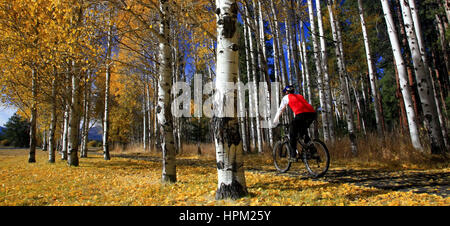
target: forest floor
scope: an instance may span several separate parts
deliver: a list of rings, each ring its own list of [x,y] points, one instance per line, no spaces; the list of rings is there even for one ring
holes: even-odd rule
[[[100,151],[89,151],[89,158],[81,158],[79,167],[70,167],[57,156],[57,161],[53,164],[47,163],[48,153],[38,150],[36,154],[37,163],[27,163],[28,150],[20,149],[2,149],[0,153],[0,205],[6,206],[27,205],[90,205],[103,206],[107,205],[158,206],[240,205],[247,206],[343,206],[351,205],[362,206],[414,206],[418,205],[435,206],[450,206],[450,166],[430,167],[405,166],[397,167],[390,167],[374,164],[366,164],[354,161],[332,161],[330,169],[324,177],[317,179],[312,179],[307,176],[305,167],[300,162],[294,165],[288,173],[278,174],[275,170],[269,154],[250,154],[245,156],[246,180],[249,195],[238,200],[214,200],[217,183],[217,173],[213,154],[205,154],[201,156],[184,154],[177,156],[177,183],[169,184],[161,184],[161,157],[159,153],[139,152],[112,152],[112,160],[104,161]]]

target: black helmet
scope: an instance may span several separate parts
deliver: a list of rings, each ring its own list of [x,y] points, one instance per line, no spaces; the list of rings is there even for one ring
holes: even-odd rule
[[[295,90],[293,86],[292,85],[288,85],[283,89],[283,93],[289,92],[287,93],[293,93]]]

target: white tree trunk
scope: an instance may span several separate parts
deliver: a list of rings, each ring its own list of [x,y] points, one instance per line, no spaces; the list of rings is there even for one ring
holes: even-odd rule
[[[152,128],[152,122],[151,109],[153,108],[152,103],[150,96],[150,85],[149,80],[147,75],[146,89],[146,93],[147,109],[147,113],[148,121],[147,119],[148,124],[147,129],[148,127],[148,134],[147,132],[148,138],[148,146],[149,152],[151,149],[152,139],[153,135]]]
[[[256,56],[258,56],[258,47],[257,43],[253,43],[253,40],[251,36],[251,33],[249,33],[249,41],[251,57],[253,59],[252,70],[252,76],[253,74],[252,83],[252,87],[255,89],[251,91],[253,100],[253,104],[252,108],[256,110],[254,111],[257,115],[254,115],[256,127],[256,145],[258,152],[258,153],[262,153],[263,149],[262,148],[262,138],[261,123],[258,108],[259,110],[258,97],[258,89],[256,79],[257,81],[257,72],[256,68],[258,64],[260,68],[262,67],[258,63],[260,58]],[[259,36],[255,38],[258,40]],[[255,33],[258,34],[258,32]]]
[[[89,79],[89,73],[91,72],[87,72],[85,76],[84,82],[85,86],[84,93],[84,106],[83,123],[82,138],[80,156],[81,158],[85,158],[87,157],[88,147],[88,138],[89,132],[90,112],[90,93],[91,91]]]
[[[404,99],[406,114],[407,114],[408,124],[410,135],[413,147],[418,150],[424,150],[420,141],[418,127],[415,120],[416,116],[414,110],[411,94],[408,88],[408,80],[406,68],[401,52],[400,43],[398,39],[397,32],[394,26],[394,21],[391,12],[388,0],[381,0],[383,10],[389,36],[395,60],[400,82],[400,88]]]
[[[285,54],[282,54],[283,48],[280,41],[279,27],[278,16],[276,11],[275,8],[273,0],[271,0],[270,5],[271,3],[271,9],[273,20],[273,33],[274,59],[274,63],[276,67],[280,72],[281,76],[281,82],[283,87],[287,86],[287,81],[288,81],[286,73],[286,68],[279,70],[280,64],[280,59]]]
[[[255,70],[255,65],[254,64],[255,60],[254,56],[252,40],[251,30],[249,27],[250,21],[249,14],[249,10],[247,6],[245,6],[245,17],[246,23],[244,23],[245,32],[246,48],[246,53],[249,59],[248,58],[247,67],[248,83],[249,83],[253,82]],[[251,145],[252,147],[256,147],[256,137],[255,130],[256,132],[254,116],[249,114],[248,118],[250,123],[250,135]],[[249,90],[249,105],[250,109],[254,109],[254,92],[253,90]],[[210,68],[208,67],[208,68],[210,72]]]
[[[291,62],[292,61],[291,56],[291,50],[290,52],[291,47],[290,44],[289,25],[286,17],[285,22],[285,29],[286,33],[285,34],[287,50],[287,69],[289,76],[289,85],[293,85],[293,72]]]
[[[378,96],[377,87],[376,81],[377,81],[374,69],[373,61],[370,46],[367,32],[366,25],[364,17],[364,13],[361,0],[358,0],[358,8],[360,17],[361,25],[363,36],[365,48],[369,75],[370,82],[372,95],[374,99],[373,103],[374,105],[375,116],[377,129],[379,136],[383,137],[384,132],[382,127],[381,118],[382,117],[379,106],[378,106],[380,97]]]
[[[419,13],[414,0],[410,0],[408,1],[411,11],[411,13],[415,31],[417,39],[417,43],[419,47],[420,53],[423,63],[425,70],[429,71],[430,78],[429,79],[432,86],[434,100],[436,104],[436,109],[440,124],[444,143],[447,149],[448,145],[447,141],[448,137],[444,118],[442,114],[440,105],[435,87],[432,70],[428,62],[429,62],[425,51],[425,45],[423,35],[419,18]],[[450,1],[446,0],[445,7],[447,14],[447,19],[449,17],[449,13]]]
[[[55,161],[55,151],[56,147],[55,138],[55,134],[57,119],[56,109],[57,105],[56,100],[56,73],[55,76],[52,81],[52,89],[51,93],[52,97],[51,116],[51,120],[50,125],[48,143],[50,144],[48,145],[49,157],[48,162],[50,163],[54,163]]]
[[[264,98],[265,98],[265,106],[264,111],[265,109],[264,115],[263,113],[264,121],[269,124],[268,125],[267,131],[268,139],[270,146],[273,146],[273,138],[272,127],[271,125],[272,121],[270,118],[270,83],[270,79],[268,73],[267,56],[266,52],[265,37],[264,25],[262,9],[261,1],[258,1],[259,17],[259,25],[260,33],[259,31],[260,38],[260,42],[262,53],[261,57],[262,55],[261,63],[264,69],[263,72],[263,81],[265,82],[265,86],[263,87],[265,95],[259,95]]]
[[[144,92],[142,96],[143,97],[142,104],[143,125],[143,131],[142,129],[143,134],[143,138],[142,143],[143,141],[143,145],[144,153],[147,149],[147,140],[148,136],[147,119],[148,119],[147,114],[148,114],[147,109],[148,109],[147,104],[146,86],[144,81],[143,93]]]
[[[160,0],[159,4],[161,16],[160,35],[165,38],[159,45],[159,59],[160,65],[159,72],[160,72],[158,92],[158,120],[160,128],[161,138],[161,146],[163,157],[162,182],[170,182],[168,183],[176,182],[176,149],[173,131],[173,119],[170,107],[171,105],[171,97],[170,92],[173,80],[172,79],[171,55],[169,39],[170,24],[169,15],[169,4],[167,0]]]
[[[320,39],[320,46],[321,60],[323,71],[322,70],[323,76],[323,85],[325,101],[325,108],[326,116],[328,120],[328,124],[330,140],[334,143],[335,138],[333,114],[332,113],[332,102],[330,82],[328,68],[328,60],[323,26],[321,9],[320,0],[316,0],[316,7],[318,22],[318,27]]]
[[[64,108],[64,114],[63,131],[61,155],[61,160],[67,160],[67,148],[68,136],[69,118],[69,104],[66,104]]]
[[[44,127],[42,134],[42,143],[41,150],[43,151],[47,151],[47,132],[45,128]]]
[[[110,68],[111,64],[110,57],[111,59],[112,39],[112,26],[109,26],[107,37],[107,42],[106,63],[105,85],[105,94],[104,111],[103,132],[103,151],[104,159],[106,160],[110,160],[109,133],[109,117],[110,109],[109,111],[110,95],[110,79],[111,75]]]
[[[329,14],[331,27],[332,31],[333,40],[335,44],[335,50],[339,72],[338,70],[340,80],[340,84],[343,95],[343,105],[345,110],[345,114],[346,118],[350,141],[351,141],[351,150],[354,155],[358,154],[357,153],[357,145],[356,141],[354,121],[352,104],[351,102],[349,90],[346,82],[347,72],[345,61],[344,52],[342,46],[342,41],[339,30],[340,30],[339,22],[335,20],[330,0],[327,1],[327,6]]]
[[[443,153],[445,150],[442,133],[439,122],[436,105],[433,93],[430,75],[424,65],[424,63],[418,42],[415,26],[412,19],[411,10],[408,3],[405,1],[400,1],[403,18],[412,59],[420,98],[424,117],[424,121],[429,133],[431,148],[431,153],[436,154]]]
[[[216,199],[238,199],[248,194],[246,186],[243,164],[243,156],[242,141],[239,132],[238,120],[236,116],[232,117],[224,117],[224,104],[226,99],[235,96],[232,92],[236,90],[227,88],[227,84],[233,83],[237,81],[239,56],[237,45],[238,41],[237,20],[238,7],[235,0],[216,0],[217,26],[217,55],[216,78],[216,92],[214,98],[214,106],[216,114],[213,120],[214,135],[218,176],[218,187],[216,193]]]
[[[323,133],[324,141],[327,142],[330,140],[329,126],[328,119],[326,112],[326,104],[324,90],[322,80],[322,71],[321,60],[319,56],[319,49],[315,27],[314,12],[313,7],[312,0],[308,0],[308,7],[310,24],[310,28],[313,45],[314,57],[317,74],[317,85],[319,93],[319,99],[322,110],[321,116],[322,122]]]
[[[303,32],[303,23],[304,22],[300,21],[300,25],[301,41],[301,47],[302,49],[301,54],[303,55],[302,68],[305,72],[305,75],[306,79],[302,85],[305,86],[305,81],[306,81],[306,93],[307,99],[309,103],[312,103],[312,97],[311,90],[312,88],[310,74],[308,64],[308,60],[306,48],[306,43],[305,38],[306,38]]]

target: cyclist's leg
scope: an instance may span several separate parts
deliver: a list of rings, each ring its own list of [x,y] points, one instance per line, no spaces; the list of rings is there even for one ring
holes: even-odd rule
[[[308,132],[307,130],[317,117],[317,113],[313,112],[307,112],[309,113],[304,113],[304,123],[302,129],[302,136],[304,136],[304,140],[305,144],[308,144],[311,140],[308,134]]]
[[[297,140],[299,133],[300,125],[302,124],[301,115],[301,114],[297,115],[296,115],[290,125],[289,133],[290,141],[291,152],[291,156],[295,157],[296,155],[297,144]]]

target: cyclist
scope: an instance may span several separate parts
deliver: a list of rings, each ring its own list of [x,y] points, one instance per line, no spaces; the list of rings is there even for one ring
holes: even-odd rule
[[[304,138],[305,144],[310,145],[311,140],[308,134],[307,130],[313,121],[317,118],[317,114],[315,110],[312,105],[307,102],[302,95],[293,93],[295,92],[294,86],[288,85],[282,90],[285,95],[282,100],[279,108],[274,118],[273,125],[276,126],[279,124],[279,119],[282,114],[288,105],[295,114],[294,120],[290,124],[289,135],[290,139],[291,153],[289,161],[292,162],[297,162],[296,153],[297,139],[299,135]]]

